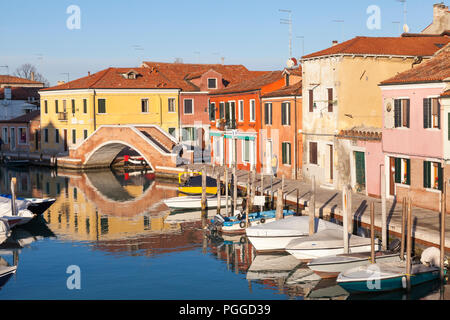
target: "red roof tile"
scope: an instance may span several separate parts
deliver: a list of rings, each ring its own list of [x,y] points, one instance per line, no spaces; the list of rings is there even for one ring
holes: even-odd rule
[[[446,90],[441,96],[441,97],[450,98],[450,89],[448,90]]]
[[[42,82],[34,81],[24,78],[8,75],[0,75],[0,84],[34,84],[39,85],[37,84],[43,85],[43,83]]]
[[[259,90],[264,86],[268,85],[277,81],[283,78],[282,71],[273,71],[264,74],[258,77],[246,80],[242,82],[228,87],[220,90],[215,91],[209,94],[219,94],[236,93],[252,91]]]
[[[428,36],[423,37],[357,37],[323,50],[304,56],[303,59],[334,55],[347,54],[366,55],[364,54],[373,55],[414,56],[431,56],[443,46],[450,42],[450,38],[446,36],[436,36],[432,37]]]
[[[297,96],[302,96],[302,81],[300,81],[295,84],[289,86],[285,86],[275,91],[270,92],[263,95],[262,98],[276,97]]]
[[[395,76],[380,83],[383,84],[394,84],[407,83],[430,82],[438,82],[450,77],[450,43],[443,48],[437,52],[433,58],[422,63],[412,69],[406,71],[398,74]]]

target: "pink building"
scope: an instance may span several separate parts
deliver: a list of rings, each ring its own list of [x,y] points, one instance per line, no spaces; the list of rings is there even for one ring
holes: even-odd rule
[[[442,99],[441,95],[445,91],[446,81],[450,76],[450,46],[449,44],[435,54],[432,59],[414,68],[385,81],[380,84],[382,90],[384,123],[382,133],[382,145],[384,157],[384,170],[386,177],[386,194],[388,198],[396,197],[399,202],[405,197],[411,196],[413,205],[438,211],[440,207],[439,199],[444,180],[448,180],[449,166],[445,152],[450,142],[449,126],[450,114],[441,104]]]

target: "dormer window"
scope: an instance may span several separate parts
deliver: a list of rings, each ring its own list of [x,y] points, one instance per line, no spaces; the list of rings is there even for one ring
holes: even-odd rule
[[[208,89],[217,89],[217,79],[215,78],[209,78],[207,79],[208,85]]]
[[[131,70],[128,72],[121,75],[126,79],[136,79],[139,75],[138,73],[133,70]]]

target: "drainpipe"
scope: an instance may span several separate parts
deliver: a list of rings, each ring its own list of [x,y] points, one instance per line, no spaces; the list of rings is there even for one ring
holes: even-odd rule
[[[93,98],[93,112],[94,128],[94,132],[96,129],[96,91],[94,88],[93,93],[94,93]]]
[[[295,165],[295,180],[297,180],[298,162],[298,154],[297,150],[298,146],[298,138],[297,119],[297,96],[295,95],[294,94],[295,113],[295,118],[294,122],[295,124],[294,145],[294,155],[295,162],[294,167]]]

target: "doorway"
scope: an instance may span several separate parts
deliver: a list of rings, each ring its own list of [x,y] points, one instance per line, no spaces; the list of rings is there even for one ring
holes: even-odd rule
[[[272,161],[273,147],[272,140],[267,140],[266,145],[266,155],[265,160],[266,174],[272,174]]]
[[[68,150],[67,145],[67,129],[64,129],[63,132],[63,139],[64,151],[67,151]]]
[[[330,183],[333,183],[334,176],[333,161],[333,145],[328,145],[329,157],[329,179]]]
[[[362,152],[355,151],[355,165],[356,183],[355,188],[357,192],[361,192],[365,191],[366,187],[365,170],[365,154],[366,153]]]
[[[389,167],[389,195],[394,196],[395,194],[395,158],[391,157],[390,156]]]
[[[10,131],[11,131],[10,138],[10,144],[11,150],[15,150],[16,146],[16,141],[15,128],[11,128]]]

